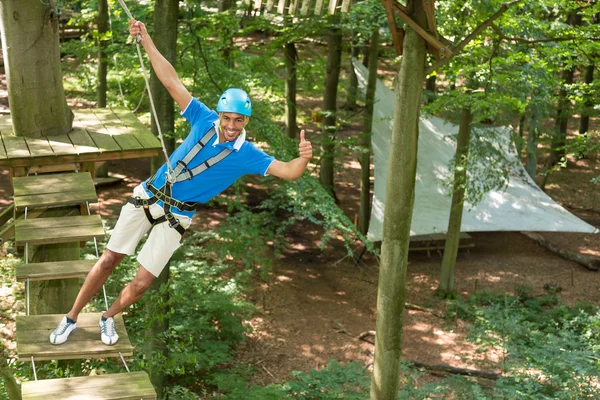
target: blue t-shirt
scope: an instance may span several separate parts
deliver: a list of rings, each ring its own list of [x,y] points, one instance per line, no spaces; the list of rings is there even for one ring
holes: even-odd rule
[[[218,134],[201,150],[188,165],[188,169],[192,169],[220,152],[225,146],[234,149],[226,158],[189,180],[174,183],[172,197],[180,201],[205,203],[226,189],[242,176],[248,174],[255,174],[266,175],[266,171],[274,160],[274,157],[268,155],[246,140],[244,131],[235,142],[218,143]],[[182,114],[191,123],[191,131],[183,142],[172,154],[169,159],[174,169],[178,161],[183,159],[195,145],[213,126],[217,129],[219,115],[194,97]],[[165,183],[168,167],[166,163],[156,172],[156,178],[152,184],[155,188],[161,188]],[[171,208],[173,213],[192,217],[194,213]],[[153,196],[146,187],[149,179],[142,183],[148,194],[151,198]],[[158,205],[164,205],[159,200]]]

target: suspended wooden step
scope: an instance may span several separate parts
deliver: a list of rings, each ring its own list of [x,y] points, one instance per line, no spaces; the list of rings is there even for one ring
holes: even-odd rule
[[[94,203],[98,201],[93,180],[89,172],[83,172],[81,173],[68,173],[21,177],[17,177],[13,178],[14,197],[14,203],[17,211],[23,211],[25,207],[32,208],[43,208],[72,205],[80,205],[89,202]]]
[[[18,358],[22,361],[31,361],[32,356],[37,360],[52,360],[98,358],[119,357],[119,352],[124,356],[131,356],[134,352],[126,331],[121,313],[114,318],[116,330],[120,340],[113,346],[104,345],[100,338],[100,331],[98,323],[102,313],[82,313],[78,317],[76,330],[71,333],[66,343],[59,345],[52,345],[49,340],[49,335],[57,326],[64,314],[41,315],[31,316],[16,316],[16,330],[17,352]]]
[[[15,240],[18,245],[23,245],[27,242],[33,245],[67,243],[97,239],[104,239],[104,231],[100,215],[91,215],[87,216],[75,216],[48,218],[40,218],[15,221]]]
[[[22,400],[69,399],[117,400],[136,399],[156,399],[156,395],[148,375],[144,372],[133,372],[129,373],[109,374],[96,376],[34,381],[22,383]]]
[[[96,262],[96,260],[73,260],[69,261],[50,262],[40,263],[20,264],[15,267],[17,281],[24,281],[29,278],[31,281],[45,280],[77,278],[85,277]]]

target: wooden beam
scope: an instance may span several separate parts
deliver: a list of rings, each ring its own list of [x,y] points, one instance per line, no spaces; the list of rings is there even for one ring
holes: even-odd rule
[[[303,16],[307,16],[309,12],[312,1],[310,0],[302,0],[302,5],[300,10],[300,14]]]
[[[438,38],[438,34],[436,24],[434,4],[434,0],[423,0],[424,7],[427,17],[429,31],[436,37],[436,40]]]
[[[7,221],[14,217],[14,210],[15,208],[14,203],[12,203],[0,213],[0,226],[6,224]]]
[[[274,4],[274,0],[267,0],[266,7],[266,11],[271,12],[271,11],[273,8]]]
[[[337,7],[337,0],[330,0],[329,6],[328,10],[329,14],[334,15]]]
[[[279,0],[277,9],[277,13],[282,14],[286,14],[287,12],[288,0]]]
[[[393,3],[396,3],[396,0],[382,0],[383,5],[386,11],[386,14],[388,19],[388,23],[390,27],[390,31],[392,36],[392,39],[397,56],[402,55],[402,47],[398,33],[398,29],[397,27],[393,10]]]
[[[393,3],[395,10],[398,14],[405,22],[408,25],[427,41],[428,43],[439,51],[441,57],[446,58],[451,57],[454,53],[449,49],[447,48],[438,40],[431,34],[424,29],[417,23],[413,20],[403,11],[404,7],[398,7],[399,3],[394,0]]]
[[[343,0],[342,3],[341,7],[341,11],[342,13],[349,12],[349,11],[351,4],[351,0]]]
[[[322,15],[323,10],[324,6],[324,0],[316,0],[316,2],[314,10],[314,14],[317,15]]]

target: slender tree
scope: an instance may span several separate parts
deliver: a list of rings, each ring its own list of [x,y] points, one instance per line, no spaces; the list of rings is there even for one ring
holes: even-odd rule
[[[371,211],[371,186],[370,182],[371,172],[371,157],[372,153],[371,144],[374,105],[377,80],[378,55],[379,39],[379,26],[376,26],[372,32],[369,46],[370,52],[368,69],[369,73],[365,98],[365,116],[363,120],[363,132],[361,138],[363,150],[360,157],[361,165],[361,174],[359,220],[358,228],[360,232],[366,235],[368,230]]]
[[[108,67],[107,48],[107,36],[109,32],[109,21],[108,0],[98,0],[98,5],[97,28],[99,51],[98,56],[98,74],[97,97],[97,108],[105,108],[107,105],[107,71]]]
[[[391,400],[397,397],[402,340],[404,309],[406,297],[406,274],[415,185],[418,141],[418,121],[423,81],[425,77],[425,61],[426,51],[424,39],[412,29],[407,28],[403,49],[403,56],[395,83],[396,101],[391,141],[386,188],[385,211],[383,227],[380,270],[378,287],[374,368],[371,383],[371,400]],[[410,12],[409,16],[421,26],[426,26],[426,16],[421,0],[407,0],[407,8]]]
[[[469,144],[471,133],[471,124],[473,117],[469,106],[465,106],[462,111],[457,142],[457,151],[455,157],[454,178],[450,214],[446,237],[441,270],[441,274],[438,288],[436,292],[439,297],[446,298],[455,298],[456,296],[454,273],[460,238],[460,231],[462,220],[462,216],[464,205],[464,196],[466,187]]]
[[[322,129],[323,134],[321,159],[320,164],[320,182],[335,199],[334,178],[334,172],[335,144],[337,128],[337,97],[339,78],[341,63],[342,34],[341,30],[337,24],[337,17],[332,17],[332,23],[329,28],[327,33],[328,41],[328,54],[324,98],[324,113]]]
[[[285,123],[287,136],[293,139],[296,139],[297,133],[297,103],[296,99],[297,91],[297,74],[298,52],[294,41],[285,42],[284,49],[284,61],[286,70],[285,89],[285,95],[286,99],[285,106]],[[286,16],[285,21],[288,28],[293,25],[290,17]]]
[[[157,48],[166,59],[174,66],[176,61],[178,14],[179,0],[156,0],[155,4],[153,40]],[[151,74],[151,88],[158,118],[163,134],[170,137],[166,140],[167,151],[171,154],[174,147],[174,137],[173,139],[175,111],[173,100],[154,72]],[[168,348],[162,337],[169,327],[169,317],[159,318],[151,318],[151,328],[148,332],[147,338],[150,354],[155,355],[159,354],[166,359],[168,358]],[[166,392],[168,384],[168,377],[164,370],[157,364],[153,364],[149,374],[159,399],[167,398]],[[161,301],[147,312],[157,315],[167,315],[170,292],[167,288],[159,291],[162,297]],[[152,283],[150,290],[158,290],[163,285],[168,285],[170,274],[170,265],[168,264],[160,275]],[[165,161],[163,156],[152,157],[152,172],[156,171]],[[152,132],[158,135],[158,129],[153,118],[152,123]]]

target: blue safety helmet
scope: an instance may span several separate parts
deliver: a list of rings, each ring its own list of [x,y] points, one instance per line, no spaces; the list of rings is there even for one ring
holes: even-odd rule
[[[252,107],[250,98],[244,90],[236,88],[229,88],[220,96],[216,110],[218,112],[231,112],[241,114],[250,117],[252,113]]]

